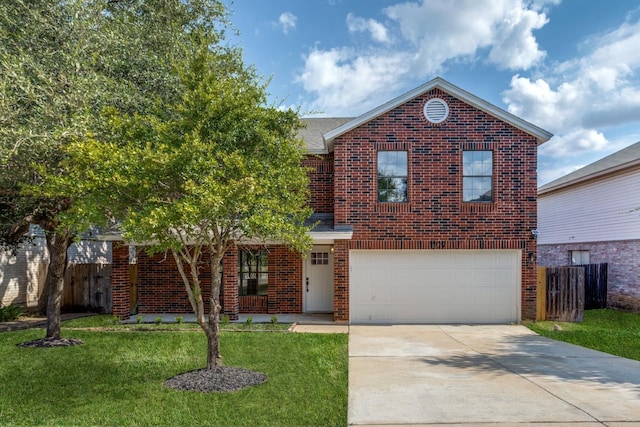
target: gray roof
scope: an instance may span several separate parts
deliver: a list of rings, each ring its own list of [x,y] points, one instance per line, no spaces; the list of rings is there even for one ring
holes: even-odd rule
[[[334,215],[329,213],[313,213],[305,222],[305,226],[309,227],[313,226],[312,231],[319,232],[328,232],[334,230]]]
[[[588,180],[595,178],[631,167],[640,165],[640,141],[634,144],[575,171],[542,186],[538,190],[538,194],[542,194]]]
[[[303,139],[309,152],[315,154],[320,154],[328,152],[323,135],[328,132],[354,119],[353,118],[345,117],[339,118],[302,118],[301,121],[307,126],[299,130],[298,136]]]

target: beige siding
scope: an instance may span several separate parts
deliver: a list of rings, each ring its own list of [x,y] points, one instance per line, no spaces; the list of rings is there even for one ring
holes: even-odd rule
[[[18,304],[28,307],[37,307],[39,294],[43,289],[48,261],[48,256],[43,237],[35,237],[32,242],[23,244],[15,253],[0,250],[0,301],[3,305]]]
[[[601,179],[597,181],[570,188],[554,193],[540,195],[538,199],[538,244],[547,244],[614,241],[640,239],[640,171],[636,170]]]

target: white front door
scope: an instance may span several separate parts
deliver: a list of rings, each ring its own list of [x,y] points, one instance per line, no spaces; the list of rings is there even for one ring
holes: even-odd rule
[[[303,285],[303,290],[305,306],[304,309],[307,312],[333,312],[333,254],[331,251],[331,246],[314,246],[305,261],[305,271]]]

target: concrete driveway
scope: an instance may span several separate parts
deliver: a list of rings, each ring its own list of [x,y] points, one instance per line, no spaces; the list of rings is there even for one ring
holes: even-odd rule
[[[348,421],[350,425],[456,425],[499,424],[525,426],[564,423],[572,426],[603,425],[621,427],[640,426],[640,362],[617,357],[540,337],[523,326],[513,325],[485,326],[396,325],[392,326],[351,326],[349,341],[349,398]]]

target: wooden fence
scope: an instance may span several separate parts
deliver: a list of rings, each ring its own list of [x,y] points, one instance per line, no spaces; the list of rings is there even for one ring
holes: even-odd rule
[[[86,310],[107,313],[112,313],[111,300],[111,264],[70,264],[67,268],[63,293],[62,308],[66,310]]]
[[[544,308],[544,316],[539,312],[537,316],[538,320],[553,320],[569,322],[582,322],[584,314],[584,283],[585,271],[583,267],[540,267],[538,271],[540,277],[544,278],[542,285],[544,290],[544,305],[539,302],[538,310]],[[539,292],[538,297],[542,296]]]
[[[607,302],[607,287],[608,265],[604,263],[565,267],[538,267],[537,302],[537,309],[536,320],[582,321],[583,316],[581,312],[585,309],[593,309],[606,308]],[[578,320],[563,320],[565,319],[580,319]]]
[[[607,304],[608,276],[608,263],[603,263],[601,264],[590,264],[581,266],[585,269],[585,309],[599,309],[606,308]]]

